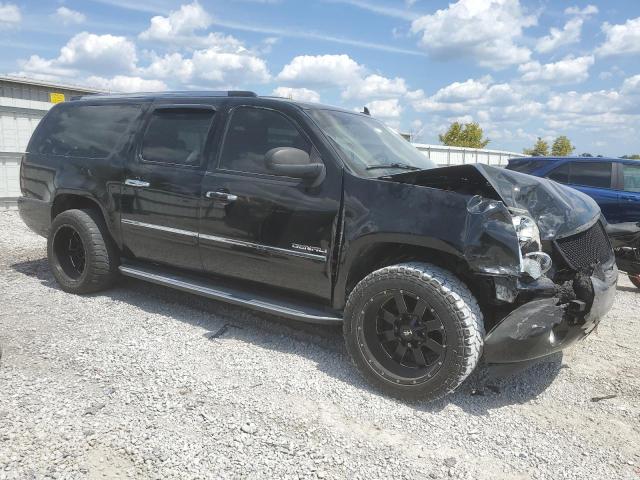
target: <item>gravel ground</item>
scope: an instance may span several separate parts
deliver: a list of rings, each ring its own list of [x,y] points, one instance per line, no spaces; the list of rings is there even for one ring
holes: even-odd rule
[[[473,395],[474,378],[442,403],[408,404],[390,399],[367,387],[348,362],[339,329],[303,326],[134,280],[123,280],[111,291],[82,297],[66,294],[57,287],[46,265],[45,241],[28,231],[14,211],[0,214],[0,341],[4,352],[0,367],[0,479],[61,478],[458,478],[481,479],[640,478],[640,315],[640,295],[625,278],[621,280],[615,305],[596,333],[563,354],[512,379],[500,381],[483,395]],[[231,324],[217,339],[207,338],[226,324]],[[598,402],[591,398],[610,396]]]

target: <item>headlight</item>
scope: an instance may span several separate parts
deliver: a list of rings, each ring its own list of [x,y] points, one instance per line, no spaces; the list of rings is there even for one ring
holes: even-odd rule
[[[521,253],[521,267],[522,271],[534,279],[538,279],[548,271],[552,265],[552,260],[550,256],[541,250],[541,242],[539,229],[535,221],[529,216],[520,214],[513,216],[512,220],[519,241]]]
[[[536,223],[531,217],[524,215],[517,215],[512,217],[512,221],[516,231],[520,245],[523,254],[540,250],[541,248],[540,232]]]

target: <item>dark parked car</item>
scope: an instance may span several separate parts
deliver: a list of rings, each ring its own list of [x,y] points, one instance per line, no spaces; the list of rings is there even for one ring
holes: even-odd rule
[[[612,224],[631,222],[640,222],[640,161],[617,158],[587,157],[529,157],[510,159],[507,168],[511,170],[551,179],[570,186],[592,197],[599,205],[607,221]]]
[[[454,390],[475,368],[482,356],[487,363],[521,367],[559,350],[590,333],[612,305],[618,273],[597,204],[587,196],[544,179],[483,165],[438,168],[406,141],[370,116],[324,106],[256,96],[250,92],[193,93],[85,97],[55,106],[41,122],[31,140],[21,166],[21,217],[32,230],[48,238],[48,257],[54,276],[64,291],[82,294],[108,288],[120,274],[302,321],[342,324],[348,352],[364,377],[387,393],[406,398],[437,398]]]
[[[618,266],[622,271],[627,272],[630,280],[638,289],[640,286],[640,161],[631,159],[591,157],[530,157],[509,160],[508,169],[551,179],[570,186],[592,197],[599,205],[608,223],[606,229],[614,248]]]

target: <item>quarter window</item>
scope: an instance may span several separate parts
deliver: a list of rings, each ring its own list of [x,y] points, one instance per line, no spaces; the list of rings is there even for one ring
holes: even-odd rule
[[[200,166],[204,148],[214,114],[212,110],[200,110],[192,108],[177,109],[172,108],[168,109],[157,109],[153,112],[142,143],[142,160],[177,165]]]
[[[246,107],[241,107],[234,110],[227,131],[221,156],[220,166],[224,169],[253,173],[268,174],[274,175],[266,168],[265,159],[265,154],[270,150],[277,147],[294,147],[310,153],[311,145],[301,134],[292,122],[280,113],[270,110]]]
[[[625,191],[640,192],[640,165],[635,165],[623,164],[624,188]]]
[[[572,162],[563,164],[550,172],[547,177],[560,183],[601,188],[611,188],[612,172],[612,164],[609,162]]]
[[[29,147],[36,153],[72,157],[95,158],[105,158],[122,147],[126,138],[125,134],[133,120],[137,119],[141,111],[140,106],[136,105],[75,105],[71,103],[58,105],[48,114],[34,140],[34,145]]]
[[[611,188],[612,168],[612,164],[609,162],[576,162],[571,164],[569,180],[569,183],[577,185],[594,187],[599,188]]]

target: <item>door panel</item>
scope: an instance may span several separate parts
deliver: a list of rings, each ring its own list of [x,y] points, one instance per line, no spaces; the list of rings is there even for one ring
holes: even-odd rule
[[[276,111],[249,107],[240,107],[232,112],[221,154],[220,164],[223,168],[206,173],[203,182],[203,205],[201,209],[200,248],[204,269],[208,272],[267,284],[325,298],[331,297],[328,256],[332,246],[341,195],[341,171],[327,168],[326,178],[317,182],[267,174],[264,164],[264,154],[270,149],[285,146],[302,149],[312,153],[310,162],[317,163],[321,161],[308,139],[293,121]]]
[[[213,110],[204,106],[166,105],[156,105],[151,113],[135,159],[127,166],[122,191],[121,222],[124,246],[137,258],[183,268],[202,270],[198,248],[199,211],[202,179],[204,175],[204,154],[214,114]]]

